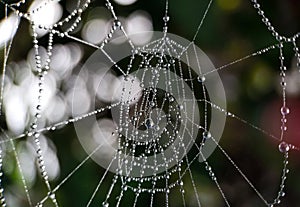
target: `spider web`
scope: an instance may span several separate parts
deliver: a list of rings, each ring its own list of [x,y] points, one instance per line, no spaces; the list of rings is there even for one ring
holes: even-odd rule
[[[292,46],[298,70],[300,66],[300,56],[297,44],[300,32],[290,37],[281,36],[272,25],[259,3],[255,0],[250,1],[275,41],[274,44],[214,69],[205,72],[201,65],[202,61],[198,59],[194,43],[210,11],[213,1],[208,1],[190,44],[182,45],[170,38],[168,28],[171,19],[168,12],[171,2],[165,1],[162,34],[160,39],[137,46],[126,31],[121,19],[117,14],[112,3],[108,0],[103,3],[112,18],[108,32],[102,41],[97,44],[86,41],[74,34],[78,26],[83,21],[82,15],[94,5],[92,1],[77,1],[76,8],[54,25],[39,25],[33,17],[35,13],[56,1],[50,0],[42,2],[30,12],[22,12],[29,4],[26,0],[15,3],[1,2],[4,6],[5,19],[9,18],[8,14],[13,13],[29,23],[32,33],[33,46],[35,87],[30,86],[35,91],[24,131],[18,134],[10,131],[6,125],[1,128],[2,136],[0,197],[1,205],[60,206],[60,190],[69,182],[79,180],[85,167],[100,152],[100,156],[110,158],[101,174],[93,178],[94,182],[90,196],[86,200],[85,206],[139,206],[143,205],[156,206],[207,206],[197,185],[199,176],[195,166],[202,166],[219,193],[215,199],[222,198],[223,202],[220,206],[238,205],[228,196],[221,183],[222,177],[217,176],[217,171],[213,168],[218,161],[207,159],[203,151],[209,142],[214,144],[223,157],[231,166],[231,171],[235,171],[259,200],[258,205],[273,206],[280,205],[281,200],[285,195],[286,179],[289,171],[288,162],[290,151],[300,151],[297,147],[286,140],[288,118],[289,112],[286,95],[287,82],[284,50],[287,45]],[[44,118],[46,109],[43,101],[47,93],[47,77],[51,71],[55,42],[65,38],[97,50],[114,65],[108,70],[120,80],[120,93],[115,97],[111,94],[113,100],[109,103],[101,101],[95,103],[94,109],[83,113],[75,111],[70,118],[63,116],[60,121],[45,122]],[[280,136],[276,136],[244,119],[214,102],[207,88],[210,75],[229,68],[234,65],[271,52],[275,50],[279,51],[280,86],[282,91]],[[265,196],[219,142],[210,129],[213,111],[239,122],[265,136],[275,140],[283,157],[281,173],[277,194],[271,199]],[[69,127],[83,123],[92,117],[96,117],[96,124],[92,128],[106,126],[103,137],[105,141],[93,143],[87,155],[68,173],[55,182],[49,175],[50,170],[46,163],[47,157],[45,143],[51,143],[45,136],[50,136]],[[6,95],[15,92],[8,86],[7,79],[10,75],[10,70],[18,70],[8,64],[14,37],[4,43],[3,68],[1,86],[1,114],[7,119]],[[116,36],[125,36],[125,43],[131,48],[131,55],[116,63],[114,53],[108,52],[109,45],[113,43]],[[26,171],[33,166],[27,164],[22,147],[33,150],[33,155],[28,158],[37,162],[32,168],[37,168],[41,176],[35,187],[29,183]],[[3,162],[15,162],[20,181],[7,181]],[[7,199],[13,190],[11,182],[20,182],[17,192],[22,192],[14,198]],[[192,56],[196,56],[197,70],[188,66]],[[73,97],[82,92],[76,88],[78,81],[74,81]],[[46,31],[46,36],[39,38],[40,31]],[[74,72],[81,80],[86,76]],[[115,168],[114,172],[110,172],[114,163],[118,163]],[[190,88],[192,94],[187,93],[183,88]],[[111,151],[107,150],[111,145],[116,149]],[[194,115],[199,112],[200,120]],[[167,148],[171,151],[171,155],[166,153]],[[164,87],[157,87],[161,81]],[[153,156],[153,164],[148,160]],[[175,94],[180,94],[181,101]],[[187,65],[182,59],[187,59]],[[118,118],[114,119],[114,112]],[[88,133],[83,136],[89,137]],[[41,188],[41,192],[36,191]]]

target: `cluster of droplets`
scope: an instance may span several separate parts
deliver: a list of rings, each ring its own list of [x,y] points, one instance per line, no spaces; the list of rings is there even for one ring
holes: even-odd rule
[[[258,14],[262,17],[262,22],[266,25],[268,29],[278,42],[278,47],[280,52],[279,56],[280,64],[280,69],[281,83],[283,100],[283,104],[280,110],[281,114],[281,129],[280,127],[281,133],[281,140],[285,139],[284,138],[285,131],[287,130],[287,116],[290,112],[290,110],[287,105],[286,102],[286,86],[287,84],[285,78],[287,69],[284,63],[284,56],[283,51],[284,43],[288,43],[292,42],[298,69],[300,66],[300,58],[299,49],[297,46],[296,42],[298,37],[299,37],[299,33],[295,34],[294,36],[290,38],[280,35],[272,25],[268,18],[266,16],[260,5],[257,1],[258,0],[251,0],[253,4],[253,7],[257,10]],[[280,148],[281,145],[285,145],[287,143],[283,142],[279,145],[279,149],[285,149],[281,147]]]
[[[17,9],[14,8],[15,4],[13,4],[7,5],[20,17],[21,17],[25,18],[31,22],[32,22],[34,27],[45,30],[46,31],[50,31],[52,35],[53,34],[57,34],[60,37],[64,37],[75,38],[70,35],[70,33],[71,33],[77,28],[82,19],[82,14],[89,6],[91,2],[91,0],[87,0],[82,6],[78,5],[78,8],[74,9],[69,15],[60,21],[51,26],[41,25],[42,24],[34,25],[34,23],[31,19],[31,15],[32,15],[37,12],[45,6],[55,0],[48,0],[43,3],[36,8],[26,13],[22,12],[21,12]],[[119,29],[125,32],[120,21],[116,15],[115,15],[113,6],[112,5],[109,0],[107,0],[105,5],[112,14],[114,20],[113,21],[112,26],[110,30],[107,34],[103,41],[100,44],[100,49],[104,49],[102,48],[109,42],[113,35],[115,31]],[[66,30],[64,31],[60,31],[59,27],[61,27],[66,24],[70,22],[70,21],[74,21],[69,25],[68,25]],[[19,4],[15,5],[19,7]],[[76,18],[73,20],[74,16]],[[130,42],[132,45],[131,41]]]
[[[272,34],[278,41],[281,41],[283,38],[275,29],[272,25],[270,21],[266,16],[264,12],[261,8],[261,5],[256,1],[258,0],[251,0],[253,4],[253,6],[256,10],[257,8],[257,13],[261,16],[262,20],[262,22],[266,25],[268,29]]]
[[[69,33],[75,30],[81,20],[81,14],[89,5],[91,1],[87,0],[81,8],[77,8],[63,20],[49,27],[42,25],[36,25],[32,22],[32,28],[34,32],[36,28],[38,28],[50,31],[45,65],[43,66],[41,58],[38,52],[39,47],[37,37],[37,33],[33,32],[33,41],[36,54],[36,65],[39,81],[39,88],[38,103],[36,107],[36,111],[35,118],[27,134],[29,136],[33,136],[37,149],[37,155],[39,167],[42,175],[48,187],[49,193],[48,197],[57,205],[54,192],[52,193],[48,180],[47,173],[45,167],[39,140],[40,132],[47,130],[55,130],[57,126],[69,124],[104,111],[109,110],[120,103],[99,109],[82,116],[76,117],[71,119],[54,125],[41,130],[37,129],[38,118],[41,118],[41,102],[43,90],[43,83],[44,77],[50,68],[50,62],[53,39],[53,35],[57,34],[59,37],[69,36]],[[122,185],[120,196],[118,198],[119,202],[123,196],[123,192],[130,189],[137,195],[143,192],[147,192],[152,194],[152,200],[154,194],[158,192],[163,192],[169,194],[171,189],[177,185],[181,186],[181,192],[184,193],[182,179],[170,184],[165,188],[156,188],[157,180],[162,179],[169,180],[171,175],[181,171],[182,159],[176,167],[167,172],[163,175],[156,175],[149,177],[143,177],[144,170],[141,170],[141,178],[136,178],[124,177],[126,178]],[[287,120],[286,117],[289,113],[289,109],[286,105],[285,98],[285,89],[286,83],[284,78],[286,69],[283,62],[284,58],[282,52],[283,42],[292,42],[294,47],[295,55],[297,59],[297,65],[300,69],[300,59],[299,50],[296,43],[299,34],[296,34],[293,38],[289,38],[279,35],[271,24],[256,0],[252,0],[254,5],[266,26],[279,43],[280,53],[282,84],[284,96],[283,105],[281,109],[282,121],[281,129],[283,138],[284,131],[287,131],[286,124]],[[279,145],[279,151],[283,153],[285,157],[283,172],[280,188],[278,195],[270,207],[280,203],[280,198],[284,196],[284,186],[288,170],[287,166],[288,162],[288,151],[294,147],[283,141]],[[114,18],[112,27],[106,37],[100,45],[100,50],[107,44],[112,37],[114,32],[118,29],[124,29],[115,14],[112,4],[107,0],[105,5],[111,12]],[[55,0],[48,0],[37,8],[27,13],[23,13],[15,9],[15,13],[19,16],[30,20],[30,15],[36,12],[46,5]],[[115,184],[121,176],[121,172],[114,176],[111,187],[107,195],[106,199],[102,204],[103,207],[109,207],[108,200]],[[204,162],[206,170],[213,181],[215,181],[221,193],[222,192],[217,182],[217,179],[208,163]],[[70,27],[65,32],[60,32],[57,28],[72,20],[75,16],[76,18]],[[150,117],[143,122],[147,129],[152,129],[157,126]],[[163,16],[164,25],[163,30],[166,35],[168,28],[168,23],[170,18],[167,13]],[[207,140],[213,137],[205,127],[204,131],[202,135],[203,143]],[[3,196],[3,189],[0,187],[0,201],[2,206],[6,206],[5,200]],[[25,0],[20,1],[9,5],[12,9],[16,6],[18,7],[25,3]],[[153,187],[152,189],[142,187],[143,182],[151,182]],[[202,75],[196,78],[200,84],[205,82],[205,76]],[[128,184],[131,180],[139,183],[138,187],[133,187]],[[174,101],[174,97],[169,94],[166,98],[170,103]],[[267,48],[255,53],[259,55],[266,52],[271,48]],[[120,136],[122,130],[126,130],[126,126],[118,129],[118,135]],[[2,158],[0,152],[0,170],[2,166]],[[156,106],[155,100],[150,103],[152,107]],[[228,111],[227,116],[236,117]],[[168,64],[175,64],[174,58]],[[160,71],[153,71],[154,77]],[[172,137],[169,142],[174,141],[175,137]],[[143,167],[138,162],[136,166]],[[125,143],[119,143],[120,147]],[[169,163],[166,159],[164,164]],[[175,152],[175,159],[178,159]],[[40,207],[43,204],[36,204]],[[171,43],[176,45],[176,41]],[[178,136],[175,132],[173,136]],[[182,117],[177,116],[178,120]],[[155,87],[154,82],[152,87]],[[183,107],[180,104],[179,108]],[[163,62],[161,57],[160,61]],[[166,133],[170,132],[166,130]],[[141,142],[137,144],[143,144]]]
[[[20,7],[21,5],[26,3],[26,0],[21,0],[15,3],[9,4],[12,6]]]
[[[279,46],[280,52],[279,58],[280,62],[280,69],[282,92],[283,100],[283,104],[280,110],[281,114],[281,123],[282,121],[281,128],[281,139],[283,139],[284,135],[284,133],[287,129],[286,122],[287,124],[287,116],[290,112],[290,109],[287,107],[286,102],[286,79],[285,81],[286,71],[287,69],[285,65],[284,64],[284,60],[283,49],[283,45],[281,42]]]
[[[288,163],[288,152],[290,148],[290,147],[286,142],[285,144],[284,142],[279,145],[279,150],[284,153],[283,169],[282,172],[281,180],[278,193],[277,192],[277,196],[274,200],[272,204],[271,202],[269,205],[269,207],[273,207],[281,203],[281,198],[285,196],[284,187],[285,189],[285,184],[287,177],[288,172],[289,174]]]
[[[53,38],[56,34],[60,37],[68,36],[70,32],[74,31],[78,25],[81,20],[81,15],[84,10],[88,7],[91,1],[90,0],[86,1],[80,8],[78,3],[78,8],[76,9],[70,14],[65,18],[52,26],[38,25],[32,20],[31,16],[40,10],[48,4],[55,0],[51,0],[45,1],[36,8],[32,10],[27,13],[22,12],[14,7],[20,6],[26,2],[22,0],[16,3],[10,4],[4,4],[12,9],[15,13],[17,15],[28,20],[31,24],[33,42],[33,46],[35,53],[35,59],[36,71],[38,78],[38,87],[37,104],[35,108],[36,109],[34,117],[29,129],[26,133],[27,136],[33,136],[36,148],[37,158],[37,162],[40,172],[49,192],[52,192],[51,189],[43,155],[43,152],[41,148],[39,137],[41,132],[47,130],[55,130],[57,126],[72,123],[88,116],[91,116],[97,113],[104,111],[106,109],[100,109],[92,113],[79,117],[60,123],[54,125],[41,130],[38,129],[38,121],[41,117],[42,104],[41,106],[43,95],[43,85],[44,79],[50,69],[50,65],[52,53]],[[38,38],[37,29],[43,29],[49,31],[48,38],[47,52],[46,57],[44,62],[39,53],[39,45]],[[112,13],[115,19],[111,30],[101,45],[102,48],[108,41],[112,36],[113,32],[117,29],[121,27],[121,24],[112,11]],[[59,32],[58,28],[71,21],[75,17],[76,17],[72,24],[63,32]],[[55,206],[58,206],[54,193],[51,193],[51,196],[48,196],[52,201]],[[113,9],[109,1],[107,1],[108,10],[113,11]],[[2,201],[2,206],[6,206],[4,196],[1,200]],[[39,203],[38,206],[42,206],[42,203]]]
[[[50,31],[49,36],[47,48],[47,54],[46,59],[44,65],[43,64],[42,59],[39,53],[39,46],[37,38],[36,28],[34,22],[31,22],[32,29],[33,33],[33,40],[35,55],[35,62],[36,70],[38,77],[38,97],[35,114],[33,119],[32,124],[31,123],[29,132],[32,132],[32,134],[36,148],[38,166],[43,179],[49,192],[51,191],[51,188],[45,165],[42,148],[41,147],[39,138],[40,134],[37,131],[38,122],[41,117],[41,112],[42,104],[41,106],[43,95],[43,87],[44,79],[50,69],[50,65],[52,53],[53,39],[53,33],[51,32]],[[52,200],[53,204],[56,206],[58,206],[55,196],[50,200]]]
[[[2,168],[3,162],[2,153],[3,155],[1,148],[0,150],[0,203],[2,207],[5,207],[6,205],[6,201],[4,195],[4,190],[2,186],[3,186],[2,183],[2,179],[3,173]]]
[[[122,29],[122,25],[120,21],[121,20],[116,19],[113,21],[113,25],[108,33],[102,42],[101,41],[100,48],[103,48],[109,41],[113,36],[113,34],[114,34],[116,30],[121,29]]]
[[[280,143],[278,146],[279,151],[284,154],[285,158],[283,164],[284,164],[283,169],[279,191],[277,196],[272,203],[269,204],[270,207],[273,207],[281,202],[280,198],[285,195],[284,191],[285,181],[287,177],[287,174],[289,170],[287,166],[288,162],[288,154],[289,150],[296,147],[284,141],[287,128],[287,117],[290,112],[290,110],[287,105],[286,96],[286,87],[287,83],[285,79],[287,69],[284,62],[284,56],[283,51],[284,43],[292,43],[294,52],[295,52],[296,62],[298,69],[300,69],[300,58],[299,49],[297,46],[296,42],[299,37],[300,33],[296,33],[294,36],[289,38],[279,34],[266,16],[259,3],[255,0],[251,0],[255,9],[256,9],[258,13],[262,18],[262,22],[266,25],[268,29],[278,42],[279,53],[280,69],[281,83],[282,91],[282,95],[283,99],[282,104],[280,111],[281,115],[281,125],[280,129],[281,133],[280,138]]]
[[[162,50],[160,44],[165,45],[165,39],[160,42],[158,41],[156,46],[151,45],[152,49],[145,47],[133,50],[131,58],[128,65],[127,71],[124,71],[124,81],[133,83],[134,78],[129,78],[128,71],[132,70],[133,61],[138,54],[142,60],[139,64],[139,69],[144,68],[146,72],[150,70],[151,79],[150,77],[149,88],[146,88],[142,78],[140,85],[143,89],[143,94],[139,103],[130,106],[126,100],[121,105],[119,120],[126,120],[121,122],[116,130],[117,133],[113,132],[113,136],[118,136],[118,154],[120,155],[124,152],[130,153],[134,155],[138,147],[144,146],[145,151],[136,156],[131,162],[120,156],[115,156],[119,159],[118,162],[126,166],[119,169],[117,173],[114,177],[110,188],[102,205],[104,207],[110,206],[110,197],[113,189],[118,180],[122,181],[121,191],[116,199],[118,205],[125,191],[130,190],[135,193],[136,199],[141,193],[146,192],[151,194],[151,207],[153,204],[153,198],[155,193],[165,193],[167,198],[173,188],[179,186],[180,193],[183,195],[184,191],[181,171],[183,160],[181,160],[178,149],[173,149],[173,153],[172,157],[167,157],[164,153],[165,148],[168,148],[176,139],[180,139],[181,146],[186,152],[186,147],[182,140],[183,138],[177,129],[179,124],[184,123],[180,113],[184,108],[183,104],[178,104],[174,96],[170,92],[166,92],[163,97],[158,98],[156,94],[158,93],[156,86],[161,72],[167,74],[171,67],[175,67],[176,62],[174,58],[166,58],[162,51],[168,51],[168,49]],[[149,139],[149,135],[143,135],[137,130],[131,133],[128,132],[128,123],[132,123],[137,128],[142,125],[147,130],[156,132],[160,130],[167,136],[158,135],[155,139]],[[158,127],[159,124],[147,115],[153,108],[159,108],[166,120],[167,124],[162,129]],[[162,154],[164,162],[159,164],[155,158],[151,165],[147,164],[147,156],[152,155],[155,157],[157,153]],[[153,171],[153,176],[144,177],[146,168]],[[167,186],[163,187],[157,186],[158,180],[165,180]],[[139,171],[139,177],[130,177],[130,171]],[[127,91],[131,96],[131,88],[127,89],[123,89],[121,96],[122,98]],[[176,182],[169,183],[171,176],[178,176]],[[172,82],[166,80],[166,90],[168,86],[171,92]],[[175,160],[176,166],[168,170],[169,164]],[[143,187],[143,183],[150,183],[153,187]],[[149,60],[157,59],[153,67]],[[162,174],[158,174],[159,168],[165,169]],[[168,105],[166,113],[162,113],[162,108],[166,108]],[[146,136],[146,141],[138,141],[144,136]],[[211,136],[209,132],[205,135],[208,140]],[[160,144],[160,139],[167,139],[164,143]],[[158,118],[158,122],[162,121],[163,116]],[[183,76],[182,70],[180,71],[181,78]],[[134,109],[130,116],[130,109]],[[123,168],[127,168],[126,172],[123,172]],[[166,204],[168,207],[168,200],[166,197]],[[191,170],[187,168],[184,173]],[[206,79],[202,77],[202,83]],[[175,47],[171,49],[176,52]],[[130,184],[134,181],[135,185]],[[192,180],[194,188],[195,184]]]
[[[199,83],[204,83],[206,78],[204,77],[206,76],[199,76],[198,75],[197,80]]]
[[[295,53],[295,55],[297,67],[300,71],[300,59],[299,48],[297,45],[297,39],[299,38],[300,34],[300,33],[297,33],[291,37],[287,37],[280,34],[276,30],[272,25],[270,21],[265,14],[265,13],[261,7],[261,5],[256,1],[258,0],[251,0],[252,4],[253,2],[253,6],[257,11],[257,13],[261,16],[262,20],[262,22],[266,25],[267,29],[271,32],[272,36],[279,42],[280,46],[281,47],[282,47],[281,45],[283,42],[288,43],[292,43],[293,45],[293,49]]]
[[[296,61],[296,65],[300,73],[300,53],[299,48],[296,43],[297,37],[299,36],[295,37],[297,36],[294,37],[292,43],[293,41],[293,49],[295,53]]]

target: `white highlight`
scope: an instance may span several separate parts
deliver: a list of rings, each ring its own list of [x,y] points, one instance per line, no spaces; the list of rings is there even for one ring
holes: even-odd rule
[[[87,41],[94,44],[98,44],[104,39],[107,32],[107,28],[106,23],[107,22],[102,19],[95,19],[88,21],[84,26],[82,32],[82,38]]]
[[[56,1],[36,0],[30,5],[29,12],[31,12],[34,10],[36,11],[30,15],[31,19],[36,25],[41,25],[49,27],[56,23],[62,17],[62,13],[63,13],[61,5]],[[39,36],[43,36],[48,32],[44,30],[36,28],[36,31]]]
[[[26,120],[27,109],[25,108],[28,107],[24,104],[24,100],[22,99],[23,93],[24,95],[22,88],[20,88],[16,86],[12,86],[10,89],[10,93],[7,93],[6,97],[4,97],[4,101],[6,118],[7,123],[9,130],[16,134],[19,134],[23,132],[25,128]]]
[[[127,18],[126,27],[127,32],[129,35],[143,32],[152,31],[153,31],[153,26],[152,21],[150,16],[147,12],[143,11],[135,11]],[[151,40],[152,36],[151,33],[143,33],[143,34],[136,36],[132,36],[132,40],[134,44],[139,45],[143,45],[147,43]]]
[[[0,23],[0,47],[1,49],[4,45],[6,41],[7,42],[12,39],[15,34],[17,30],[17,26],[19,25],[20,19],[19,17],[14,14],[11,14],[7,19],[3,19]]]
[[[136,2],[138,0],[114,0],[117,4],[125,6],[130,5]]]

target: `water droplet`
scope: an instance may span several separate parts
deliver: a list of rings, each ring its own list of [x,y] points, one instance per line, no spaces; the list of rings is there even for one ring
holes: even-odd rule
[[[211,167],[210,166],[206,166],[205,169],[209,171],[211,171]]]
[[[114,20],[114,26],[118,28],[119,27],[121,26],[121,22],[118,20]]]
[[[34,132],[33,135],[36,139],[37,138],[41,135],[37,132]]]
[[[32,129],[36,129],[37,128],[37,124],[33,123],[31,126]]]
[[[127,191],[128,187],[125,185],[124,187],[123,185],[123,190],[126,191]]]
[[[172,64],[176,63],[175,62],[175,59],[171,59],[170,62]]]
[[[153,101],[151,101],[150,104],[151,107],[155,107],[155,102]]]
[[[282,86],[286,86],[286,82],[282,81],[281,84]]]
[[[287,121],[287,119],[286,118],[282,118],[281,121],[282,123],[286,123]]]
[[[170,17],[168,16],[164,16],[163,19],[164,22],[168,22],[170,19]]]
[[[205,82],[205,76],[198,76],[197,78],[198,82],[202,83]]]
[[[281,129],[282,131],[286,131],[287,130],[287,126],[283,125],[282,124]]]
[[[286,106],[282,106],[281,109],[281,114],[285,116],[286,115],[290,113],[290,109],[287,107]]]
[[[152,119],[148,118],[147,120],[146,118],[145,125],[149,130],[149,128],[153,128],[154,126],[154,121],[153,123]]]
[[[49,196],[50,199],[54,200],[55,198],[55,194],[53,193],[52,192]]]
[[[285,142],[281,142],[278,147],[280,152],[285,153],[289,151],[290,147],[290,145]]]
[[[160,72],[156,69],[154,69],[153,71],[152,69],[152,74],[156,75],[157,74]]]
[[[202,135],[203,135],[203,139],[204,141],[211,138],[211,133],[208,131],[204,131]]]
[[[36,113],[35,116],[37,118],[41,118],[41,114],[40,113]]]
[[[170,96],[169,98],[169,102],[173,102],[174,101],[174,97]]]
[[[179,106],[178,104],[178,109],[181,110],[185,109],[184,108],[184,106],[180,104]]]
[[[280,192],[280,196],[283,197],[285,196],[285,192]]]
[[[102,205],[104,207],[109,207],[109,203],[107,202],[103,202]]]
[[[36,109],[39,110],[41,110],[41,105],[37,105]]]

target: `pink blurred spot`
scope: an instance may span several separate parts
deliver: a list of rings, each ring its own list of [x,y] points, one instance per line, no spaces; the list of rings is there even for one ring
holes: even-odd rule
[[[298,147],[300,147],[300,100],[295,98],[289,98],[287,101],[287,106],[290,110],[290,114],[286,115],[287,121],[286,125],[287,127],[287,131],[285,131],[283,139],[284,141],[294,145]],[[262,121],[262,125],[264,129],[279,138],[280,138],[281,129],[281,121],[282,117],[280,110],[282,105],[281,101],[276,100],[267,105],[264,112],[263,111]]]

